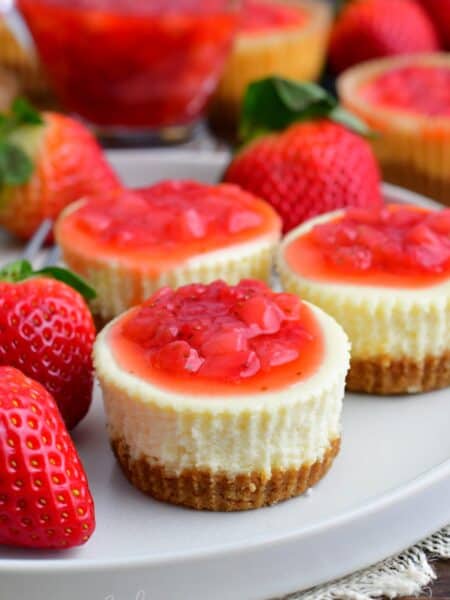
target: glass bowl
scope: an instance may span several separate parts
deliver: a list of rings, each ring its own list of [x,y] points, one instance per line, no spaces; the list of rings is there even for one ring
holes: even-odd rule
[[[17,0],[17,5],[28,25],[56,94],[65,109],[77,114],[107,134],[137,134],[150,133],[163,138],[184,137],[187,131],[200,117],[217,84],[232,44],[238,21],[239,0]]]

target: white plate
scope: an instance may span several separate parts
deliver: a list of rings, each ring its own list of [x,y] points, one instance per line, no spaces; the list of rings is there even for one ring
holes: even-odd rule
[[[308,495],[273,507],[250,512],[227,514],[202,513],[161,504],[146,497],[129,485],[115,464],[106,438],[99,392],[88,418],[76,429],[74,436],[88,473],[96,503],[98,523],[97,530],[90,542],[82,549],[56,554],[0,549],[0,599],[5,600],[31,599],[36,600],[261,600],[312,586],[357,570],[397,552],[450,522],[450,393],[446,391],[401,398],[382,398],[348,395],[345,401],[343,449],[329,475]],[[117,152],[110,154],[114,163],[128,184],[142,185],[166,177],[189,177],[207,181],[216,181],[224,167],[226,157],[183,153]],[[390,200],[413,201],[418,197],[387,185],[384,193]],[[3,237],[1,258],[18,249]]]

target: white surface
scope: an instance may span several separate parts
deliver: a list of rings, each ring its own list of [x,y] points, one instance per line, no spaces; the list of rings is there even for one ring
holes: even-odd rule
[[[366,566],[399,551],[450,522],[450,437],[448,433],[450,418],[450,391],[444,391],[402,398],[380,398],[348,395],[345,400],[343,449],[329,475],[309,495],[269,508],[251,512],[227,514],[202,513],[161,504],[145,497],[127,483],[114,462],[106,438],[100,398],[96,395],[95,405],[87,418],[77,429],[74,436],[87,470],[96,502],[98,525],[92,540],[82,549],[58,554],[33,553],[0,548],[0,600],[204,600],[261,600],[318,584]],[[165,177],[189,177],[212,181],[220,175],[224,164],[224,157],[165,153],[115,153],[114,163],[129,184],[141,185]],[[407,201],[411,196],[387,186],[386,197]],[[0,240],[3,256],[16,249],[6,237]]]

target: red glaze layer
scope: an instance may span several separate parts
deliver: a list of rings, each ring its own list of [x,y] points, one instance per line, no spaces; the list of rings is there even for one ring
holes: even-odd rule
[[[306,234],[297,238],[285,248],[285,258],[293,271],[304,277],[319,281],[394,288],[417,288],[431,286],[450,278],[450,210],[433,211],[412,206],[391,205],[380,210],[372,211],[357,209],[348,209],[344,215],[326,223],[316,226]]]
[[[450,117],[450,68],[442,66],[405,66],[393,69],[378,76],[361,87],[360,92],[361,96],[370,103],[384,108],[400,110],[424,116],[439,117]]]
[[[310,308],[295,295],[274,293],[262,281],[244,280],[236,286],[229,286],[220,280],[209,285],[194,284],[174,290],[163,288],[142,305],[128,313],[113,326],[108,337],[113,353],[121,368],[153,384],[181,393],[216,395],[273,391],[304,380],[312,375],[320,366],[324,353],[324,341],[320,327]]]
[[[167,181],[148,188],[132,191],[119,191],[114,195],[90,198],[80,208],[64,217],[58,225],[58,239],[70,240],[71,245],[82,249],[87,256],[108,259],[118,258],[130,266],[145,267],[147,272],[157,274],[192,257],[235,245],[245,243],[280,231],[280,221],[274,210],[267,204],[235,186],[227,185],[210,186],[188,181],[181,182]]]
[[[244,33],[253,35],[264,34],[281,29],[289,29],[301,27],[308,21],[308,14],[299,6],[295,6],[263,0],[246,0],[243,10],[241,21],[241,29]]]

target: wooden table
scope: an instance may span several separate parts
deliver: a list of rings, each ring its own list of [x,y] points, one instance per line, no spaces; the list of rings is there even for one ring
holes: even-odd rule
[[[445,561],[439,561],[432,563],[437,575],[437,579],[432,588],[432,596],[433,600],[450,600],[450,560]],[[401,600],[430,600],[430,594],[428,593],[418,597],[414,597],[402,598]]]

